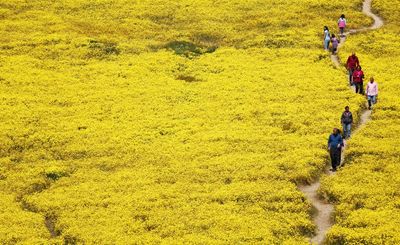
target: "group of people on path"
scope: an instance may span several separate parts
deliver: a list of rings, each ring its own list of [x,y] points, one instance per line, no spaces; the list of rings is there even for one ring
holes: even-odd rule
[[[378,90],[378,86],[373,77],[371,77],[369,82],[368,82],[364,92],[364,73],[360,65],[359,59],[354,52],[347,58],[346,67],[349,77],[349,85],[355,88],[355,92],[359,94],[365,94],[368,101],[368,109],[371,110],[373,105],[377,103]],[[344,145],[344,140],[351,137],[351,130],[353,122],[353,116],[348,105],[342,114],[340,119],[343,131],[343,136],[338,128],[334,128],[332,133],[328,139],[328,150],[330,154],[332,167],[331,171],[336,171],[341,163],[341,156]],[[334,34],[330,35],[328,27],[324,26],[324,49],[329,51],[329,44],[332,43],[332,54],[336,54],[340,40],[338,40]],[[338,21],[339,30],[341,37],[343,37],[347,22],[344,15],[342,14]]]
[[[332,54],[336,54],[340,42],[340,38],[338,39],[335,34],[330,34],[329,28],[326,26],[324,26],[324,48],[325,50],[329,50],[330,43],[332,46],[332,50],[331,48]],[[340,37],[344,37],[344,33],[347,22],[344,14],[342,14],[339,19],[338,21],[338,25],[340,34]]]
[[[333,133],[329,136],[328,141],[328,150],[330,154],[332,168],[331,171],[336,171],[339,166],[340,166],[341,162],[341,155],[344,145],[344,139],[346,139],[350,138],[353,121],[353,116],[349,109],[349,106],[346,106],[344,111],[341,116],[340,120],[342,125],[343,131],[343,137],[340,133],[340,131],[337,127],[333,129]]]
[[[364,73],[361,68],[359,60],[355,53],[353,52],[348,58],[346,63],[346,67],[348,71],[349,77],[349,85],[355,87],[355,92],[361,94],[365,94],[366,98],[368,102],[368,109],[371,110],[373,105],[376,104],[377,100],[378,92],[378,86],[374,79],[374,77],[370,77],[370,81],[367,84],[364,93]]]

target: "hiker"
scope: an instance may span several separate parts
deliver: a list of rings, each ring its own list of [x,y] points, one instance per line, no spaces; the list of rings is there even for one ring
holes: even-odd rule
[[[330,37],[329,28],[326,26],[324,26],[324,49],[327,50],[329,49]]]
[[[337,49],[339,44],[339,41],[334,34],[331,35],[332,51],[332,55],[335,55],[337,53]]]
[[[373,104],[376,104],[377,100],[378,92],[378,86],[376,82],[375,82],[373,77],[371,77],[369,83],[367,83],[366,90],[366,95],[368,102],[368,109],[371,110]]]
[[[354,72],[353,73],[353,83],[355,84],[356,92],[356,93],[363,94],[363,84],[364,74],[362,70],[361,66],[358,66]]]
[[[344,30],[346,26],[347,22],[344,14],[342,14],[339,19],[338,21],[338,25],[341,36],[342,38],[344,35]]]
[[[342,147],[344,146],[342,137],[340,133],[339,129],[335,128],[334,127],[333,132],[329,137],[328,142],[328,150],[330,153],[331,163],[332,167],[331,171],[336,171],[341,162],[341,155]]]
[[[341,119],[341,123],[343,127],[343,135],[344,139],[346,139],[350,138],[351,134],[351,127],[353,122],[353,118],[352,114],[349,110],[349,106],[347,106],[346,105],[345,110],[342,114]]]
[[[360,66],[358,57],[357,57],[355,53],[353,51],[352,55],[349,56],[346,63],[346,67],[349,73],[349,78],[350,86],[354,85],[353,84],[353,72],[355,71],[356,67]]]

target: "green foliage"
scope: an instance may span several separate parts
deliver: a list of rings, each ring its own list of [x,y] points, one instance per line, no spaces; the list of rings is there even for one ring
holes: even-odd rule
[[[165,48],[173,50],[177,55],[181,55],[187,57],[191,57],[201,55],[206,53],[210,53],[214,52],[218,48],[216,47],[212,47],[204,48],[197,46],[194,44],[189,42],[183,41],[174,41],[165,45]]]

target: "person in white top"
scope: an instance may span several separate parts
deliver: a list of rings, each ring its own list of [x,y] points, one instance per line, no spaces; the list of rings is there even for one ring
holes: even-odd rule
[[[368,102],[369,107],[367,108],[371,110],[373,104],[376,104],[378,93],[378,86],[376,82],[375,82],[373,77],[371,77],[369,82],[366,87],[366,95]]]
[[[329,49],[330,40],[330,36],[329,29],[327,26],[324,26],[324,39],[323,43],[324,45],[324,49],[327,50]]]

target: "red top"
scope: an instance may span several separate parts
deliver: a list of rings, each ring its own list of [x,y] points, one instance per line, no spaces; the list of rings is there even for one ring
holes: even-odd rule
[[[354,82],[358,83],[363,81],[364,74],[362,70],[356,70],[355,72],[354,70],[353,77],[353,82]]]
[[[358,65],[359,67],[359,61],[357,56],[355,54],[354,56],[352,55],[348,57],[347,64],[347,68],[350,68],[355,69]]]

